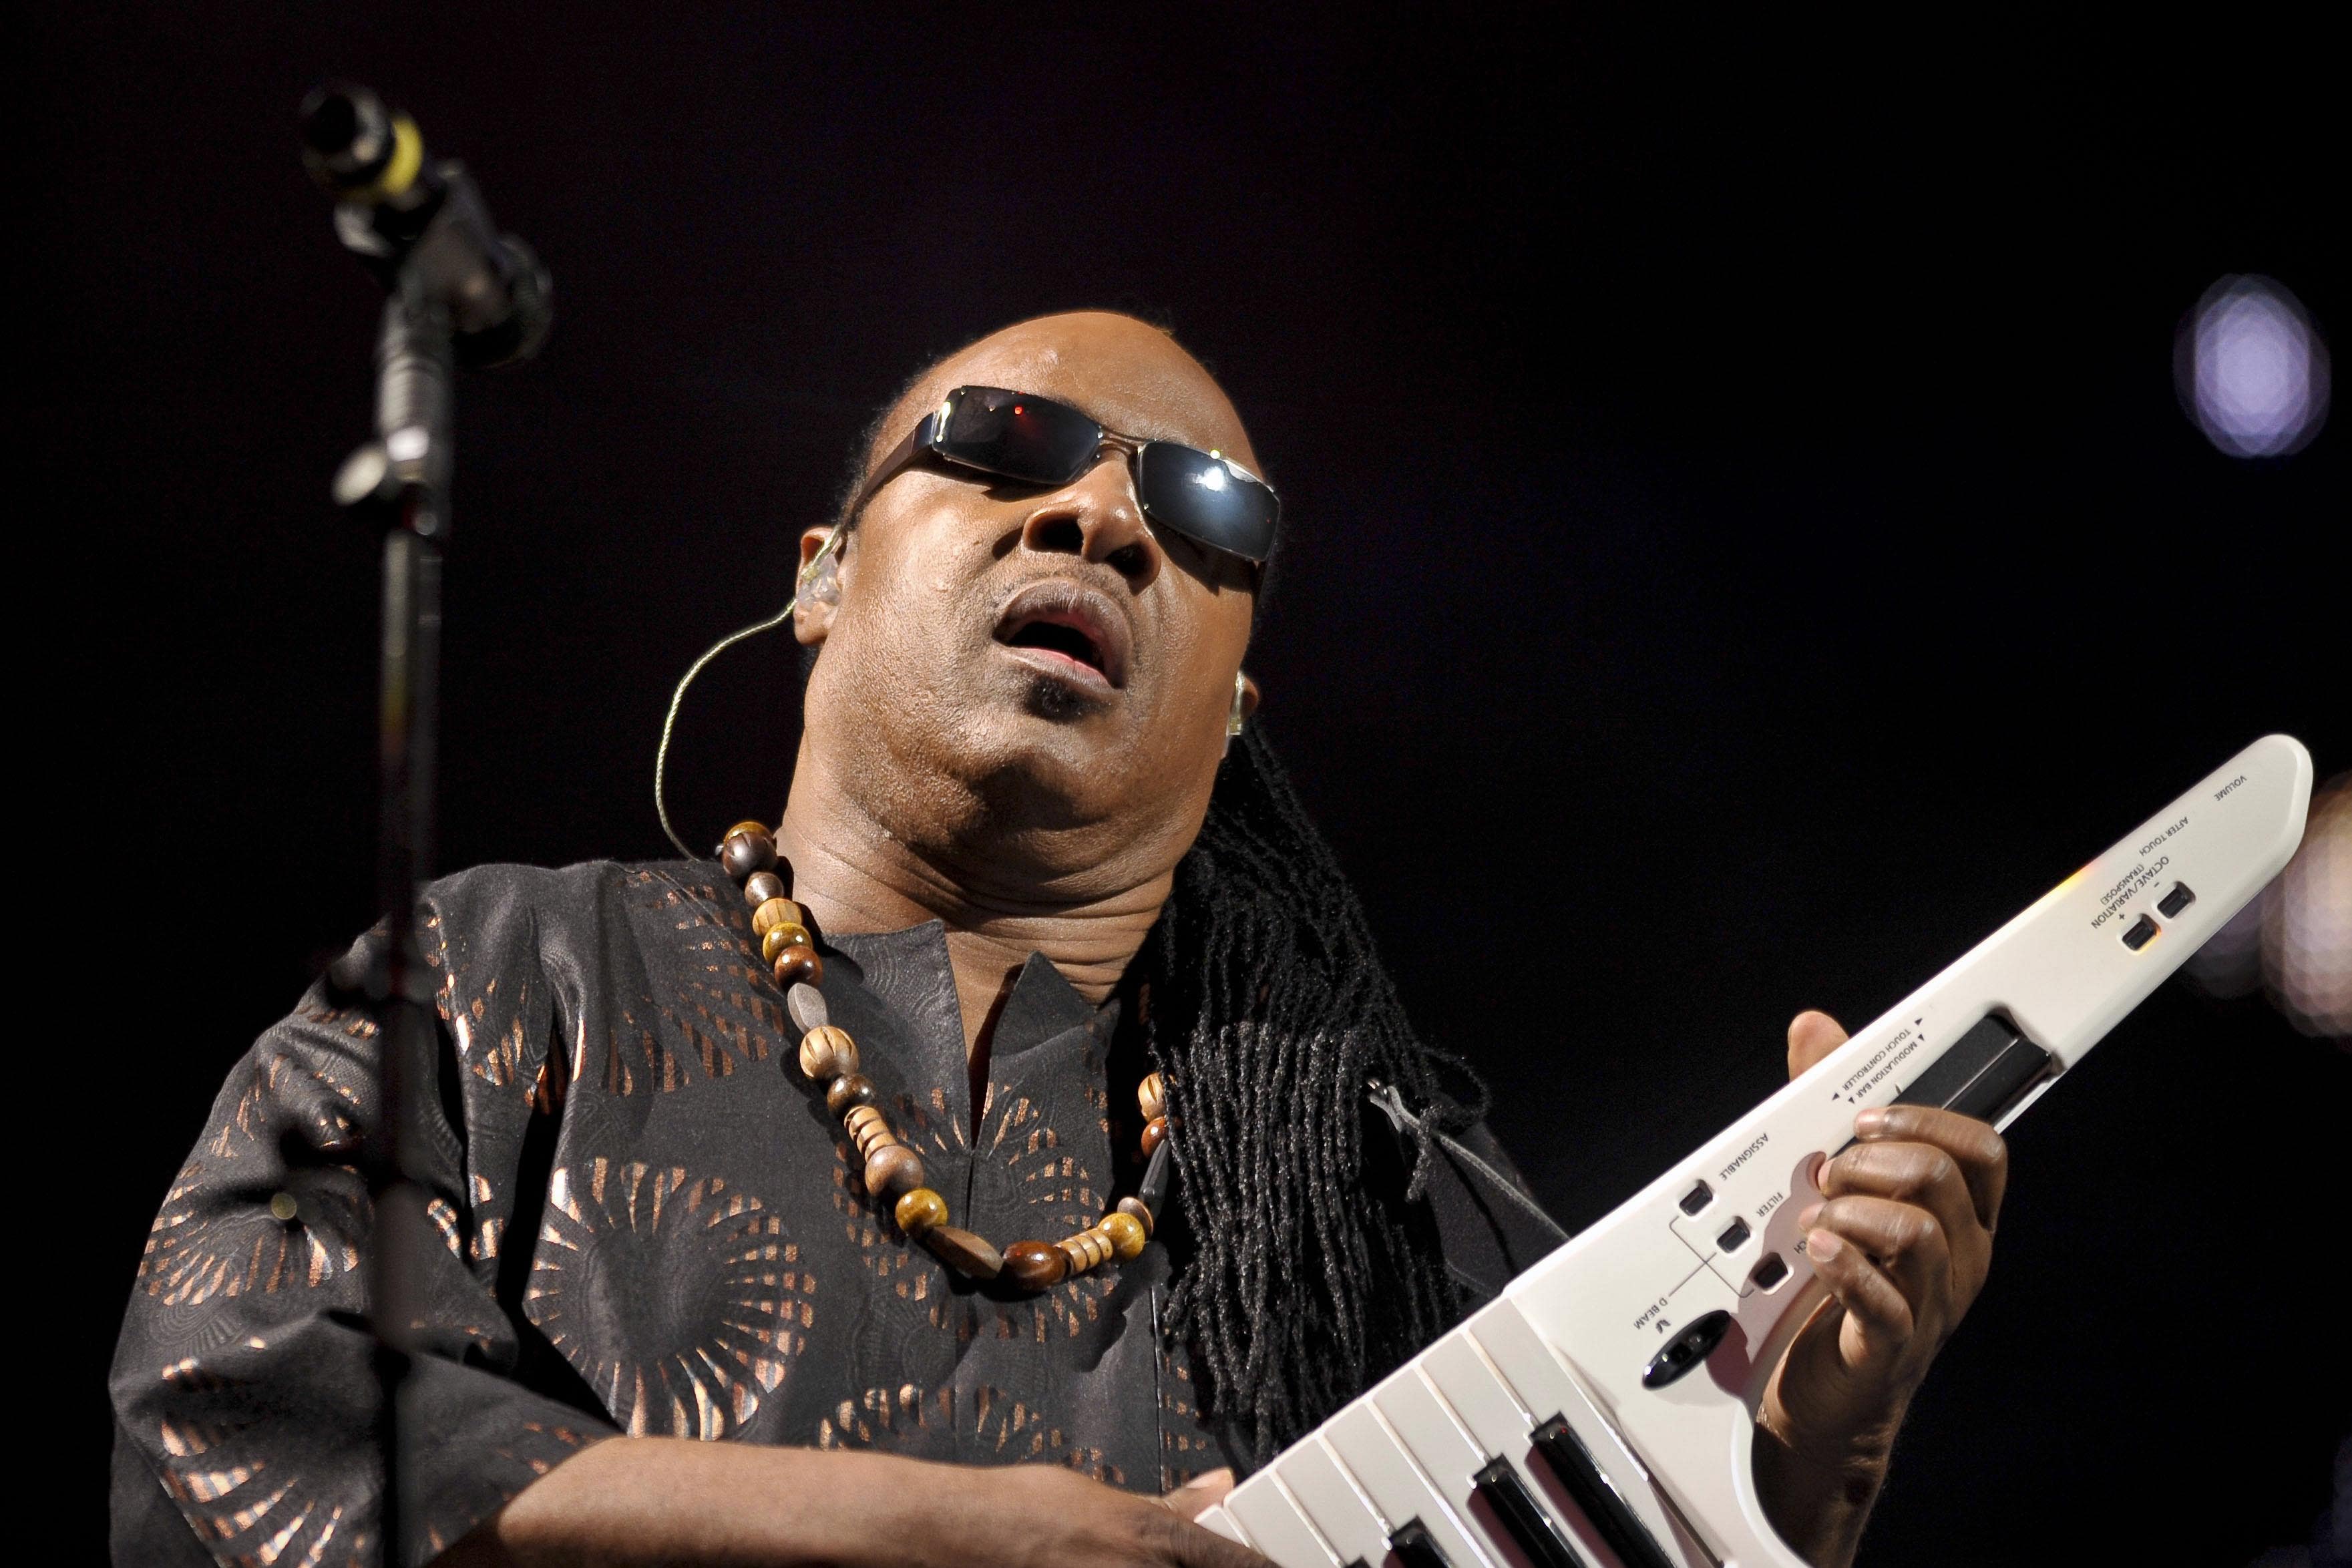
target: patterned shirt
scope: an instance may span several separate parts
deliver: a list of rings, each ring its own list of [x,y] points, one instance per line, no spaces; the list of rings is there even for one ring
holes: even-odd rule
[[[740,895],[710,862],[596,863],[559,870],[487,867],[436,883],[424,900],[426,956],[439,978],[439,1094],[425,1131],[432,1227],[416,1281],[419,1350],[403,1384],[402,1488],[415,1506],[408,1556],[425,1562],[584,1444],[618,1433],[881,1450],[943,1462],[1059,1462],[1117,1486],[1158,1493],[1234,1458],[1202,1415],[1186,1356],[1162,1330],[1171,1268],[1167,1245],[1030,1296],[965,1281],[903,1237],[866,1193],[850,1143],[796,1068],[796,1032],[758,954]],[[382,1478],[364,1272],[372,1213],[359,1149],[376,1104],[376,1013],[323,980],[234,1069],[151,1231],[110,1376],[117,1425],[112,1537],[120,1563],[373,1564]],[[940,922],[824,941],[824,996],[957,1223],[999,1242],[1061,1239],[1092,1224],[1140,1177],[1134,1087],[1149,1067],[1121,997],[1093,1007],[1040,955],[1022,968],[994,1022],[983,1102],[973,1113],[961,1017]],[[1455,1277],[1486,1293],[1532,1257],[1454,1185],[1440,1214]]]

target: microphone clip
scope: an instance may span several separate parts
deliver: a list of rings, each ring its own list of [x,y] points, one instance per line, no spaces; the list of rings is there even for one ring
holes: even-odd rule
[[[549,274],[528,246],[515,235],[499,233],[479,192],[461,162],[430,157],[414,121],[362,86],[332,82],[314,89],[302,105],[303,159],[313,178],[337,198],[335,226],[338,238],[395,296],[413,293],[445,314],[458,364],[473,367],[497,366],[524,361],[538,353],[552,324],[552,289]]]

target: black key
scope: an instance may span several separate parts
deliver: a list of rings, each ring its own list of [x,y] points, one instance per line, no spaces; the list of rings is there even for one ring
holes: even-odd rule
[[[1727,1253],[1735,1251],[1749,1238],[1752,1231],[1743,1219],[1735,1218],[1731,1224],[1717,1238],[1720,1248]]]
[[[2017,1032],[2005,1019],[1990,1015],[1971,1027],[1896,1098],[1895,1103],[1941,1106],[1979,1120],[1991,1121],[2043,1077],[2055,1059]]]
[[[2158,907],[2160,913],[2168,919],[2175,917],[2195,901],[2196,894],[2184,883],[2177,883],[2159,901]]]
[[[1452,1568],[1451,1563],[1425,1526],[1415,1517],[1399,1527],[1389,1537],[1391,1552],[1408,1568]]]
[[[1473,1475],[1475,1491],[1487,1501],[1515,1543],[1538,1568],[1588,1568],[1588,1564],[1574,1550],[1562,1531],[1507,1459],[1496,1458]]]
[[[1751,1279],[1756,1287],[1769,1292],[1789,1276],[1789,1267],[1779,1253],[1768,1255],[1753,1272]]]
[[[1685,1215],[1694,1216],[1704,1209],[1712,1199],[1713,1194],[1708,1184],[1702,1181],[1696,1184],[1680,1201],[1680,1206]]]
[[[2122,941],[2126,947],[2136,952],[2144,948],[2158,934],[2159,927],[2152,917],[2144,913],[2122,933]]]
[[[1675,1568],[1674,1563],[1602,1470],[1599,1468],[1563,1416],[1556,1415],[1537,1427],[1531,1435],[1534,1445],[1625,1568]]]

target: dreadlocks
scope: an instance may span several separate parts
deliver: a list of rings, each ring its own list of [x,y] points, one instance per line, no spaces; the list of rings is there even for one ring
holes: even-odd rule
[[[1363,1115],[1370,1082],[1391,1084],[1440,1121],[1467,1120],[1438,1089],[1433,1057],[1417,1042],[1375,950],[1362,907],[1256,724],[1251,725],[1224,763],[1201,836],[1178,869],[1173,895],[1147,947],[1149,1047],[1169,1083],[1181,1208],[1194,1245],[1171,1296],[1171,1326],[1205,1366],[1210,1413],[1229,1428],[1251,1464],[1262,1464],[1449,1326],[1458,1311],[1432,1222],[1420,1205],[1367,1192]]]

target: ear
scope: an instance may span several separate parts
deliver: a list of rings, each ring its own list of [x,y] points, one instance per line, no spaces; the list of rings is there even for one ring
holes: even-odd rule
[[[845,534],[839,547],[828,553],[821,564],[815,564],[835,533],[833,526],[817,525],[804,529],[800,540],[799,563],[794,583],[795,601],[793,633],[803,646],[817,646],[825,640],[840,604],[839,579],[843,556],[849,542]]]
[[[1245,721],[1254,717],[1260,704],[1261,693],[1258,683],[1244,670],[1242,674],[1242,714]]]

